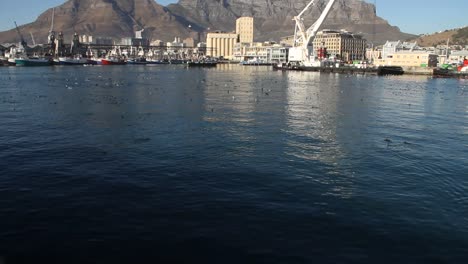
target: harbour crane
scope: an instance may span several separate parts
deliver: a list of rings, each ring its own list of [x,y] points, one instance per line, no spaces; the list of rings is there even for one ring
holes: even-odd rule
[[[56,39],[56,35],[54,29],[55,7],[52,11],[51,26],[49,32],[48,39],[48,43],[50,47],[49,51],[50,55],[56,55],[56,45],[57,47]]]
[[[21,45],[24,49],[25,47],[26,49],[27,43],[24,38],[20,31],[18,26],[17,25],[16,21],[14,21],[15,26],[18,36],[20,37]]]
[[[313,5],[318,1],[316,0],[311,0],[301,12],[296,16],[292,19],[296,22],[295,28],[295,32],[293,46],[289,51],[289,62],[297,63],[301,64],[305,66],[315,66],[316,62],[314,52],[314,48],[309,45],[314,39],[319,29],[329,14],[336,0],[329,0],[327,4],[321,14],[319,18],[310,27],[306,29],[303,20],[303,16],[306,11]]]

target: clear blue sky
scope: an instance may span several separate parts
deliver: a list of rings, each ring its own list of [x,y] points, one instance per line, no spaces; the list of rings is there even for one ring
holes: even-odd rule
[[[442,30],[465,26],[468,26],[468,18],[467,14],[468,6],[468,0],[376,0],[377,4],[377,11],[378,15],[389,21],[391,25],[398,26],[404,32],[416,34],[427,33],[431,33]],[[2,0],[0,11],[0,31],[10,29],[14,26],[13,21],[17,20],[18,24],[22,24],[34,21],[40,13],[51,7],[56,6],[65,2],[65,0]],[[165,5],[176,2],[176,0],[157,0],[158,3]],[[372,3],[375,0],[365,0]]]

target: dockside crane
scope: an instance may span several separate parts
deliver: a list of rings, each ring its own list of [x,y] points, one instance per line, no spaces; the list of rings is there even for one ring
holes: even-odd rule
[[[17,33],[20,38],[21,43],[20,41],[22,47],[25,49],[27,45],[27,43],[24,38],[20,31],[19,27],[17,25],[16,21],[14,21],[15,26]]]
[[[52,55],[55,55],[56,53],[56,37],[54,29],[54,22],[55,12],[55,8],[53,8],[52,13],[51,26],[49,32],[48,39],[48,43],[50,47],[49,53]]]
[[[319,29],[329,14],[336,0],[329,0],[326,6],[319,17],[307,30],[304,24],[303,16],[306,11],[318,1],[316,0],[311,0],[307,6],[296,16],[292,19],[296,22],[295,28],[295,32],[293,46],[289,51],[289,62],[301,64],[305,66],[315,66],[316,62],[314,54],[314,48],[309,45],[314,39]]]

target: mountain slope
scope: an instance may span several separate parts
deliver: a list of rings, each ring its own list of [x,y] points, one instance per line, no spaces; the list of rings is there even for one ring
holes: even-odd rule
[[[230,31],[234,30],[235,19],[241,16],[253,16],[255,20],[256,39],[260,41],[273,39],[276,40],[283,36],[292,35],[294,30],[294,23],[292,18],[301,12],[305,6],[309,3],[309,0],[260,0],[256,1],[248,0],[180,0],[178,4],[168,5],[171,12],[178,15],[188,17],[190,21],[206,28]],[[403,33],[396,27],[390,26],[387,21],[377,16],[376,17],[375,6],[360,0],[338,0],[329,15],[322,28],[341,29],[363,34],[369,41],[373,41],[381,43],[387,40],[407,39],[413,37],[413,35]],[[304,15],[305,25],[311,25],[319,17],[327,2],[324,0],[319,0],[317,4],[308,10]]]
[[[75,31],[81,34],[90,34],[96,36],[103,36],[116,38],[133,36],[135,30],[140,30],[142,25],[148,33],[154,38],[168,39],[187,30],[183,24],[164,7],[151,0],[70,0],[55,8],[55,23],[54,27],[55,31],[63,31],[66,37],[70,38]],[[38,17],[35,22],[19,27],[23,33],[33,32],[36,38],[41,42],[45,42],[51,24],[52,14],[52,9],[49,9]],[[0,33],[0,42],[19,40],[14,29],[6,32]]]
[[[284,36],[292,35],[294,30],[293,16],[297,15],[310,0],[181,0],[177,3],[164,7],[158,4],[153,0],[69,0],[55,9],[55,31],[63,31],[68,42],[74,32],[96,36],[112,37],[116,38],[133,36],[133,31],[143,27],[152,39],[172,40],[176,36],[184,37],[201,35],[203,40],[204,33],[217,29],[232,32],[235,28],[235,19],[241,16],[253,16],[255,20],[256,41],[277,40]],[[376,16],[374,6],[361,0],[338,0],[322,28],[343,29],[363,34],[370,42],[381,43],[387,40],[407,39],[414,36],[400,32],[399,28],[390,26],[384,19]],[[25,37],[28,32],[33,32],[37,42],[45,42],[50,27],[53,9],[49,9],[38,17],[35,22],[20,27]],[[317,19],[326,4],[326,0],[319,0],[317,4],[304,15],[305,25],[311,25],[313,20]],[[19,40],[15,31],[0,32],[0,42],[15,42]]]
[[[447,42],[447,40],[451,40],[449,42],[450,45],[455,45],[455,44],[464,46],[468,44],[468,27],[464,27],[464,28],[448,30],[441,32],[428,35],[422,35],[412,40],[417,42],[421,46],[430,46],[445,45]]]

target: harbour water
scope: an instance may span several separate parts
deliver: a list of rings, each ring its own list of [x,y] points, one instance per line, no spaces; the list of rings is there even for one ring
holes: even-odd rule
[[[220,65],[212,69],[185,69],[179,66],[153,66],[0,68],[0,256],[8,263],[177,263],[467,263],[468,252],[468,80],[403,76],[385,77],[273,71],[266,67],[244,67],[236,65]]]

